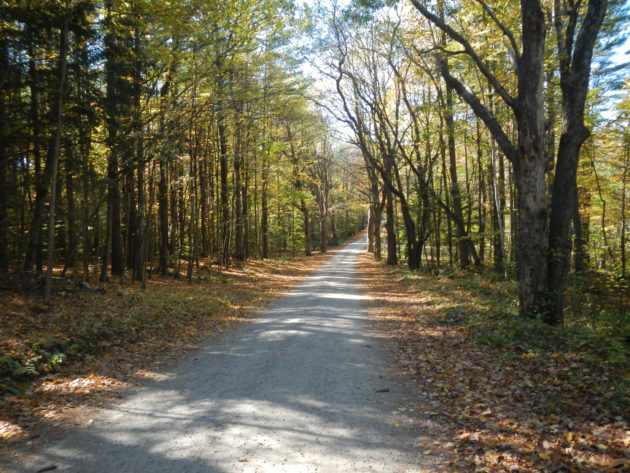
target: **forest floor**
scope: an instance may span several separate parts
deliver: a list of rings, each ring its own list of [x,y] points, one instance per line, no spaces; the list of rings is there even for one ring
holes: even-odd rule
[[[299,283],[334,253],[335,249],[325,254],[316,253],[311,257],[300,256],[248,261],[244,268],[234,268],[217,273],[216,269],[198,271],[191,285],[183,278],[152,276],[144,290],[138,285],[110,283],[96,286],[105,293],[57,289],[49,307],[44,305],[37,294],[0,291],[0,304],[3,313],[0,322],[0,458],[21,444],[34,445],[43,437],[55,437],[53,432],[86,422],[92,410],[115,402],[134,386],[159,377],[158,371],[196,348],[212,333],[225,331],[240,322],[251,319],[260,310]]]
[[[226,333],[206,339],[207,343],[173,366],[160,367],[161,378],[128,392],[123,400],[101,410],[81,428],[67,429],[61,438],[41,444],[8,463],[5,471],[19,473],[47,470],[104,473],[125,472],[252,473],[308,472],[413,473],[442,471],[443,456],[422,454],[417,445],[440,440],[439,430],[409,406],[416,397],[426,410],[433,403],[421,401],[413,390],[413,384],[397,376],[395,359],[387,347],[387,339],[374,325],[356,261],[367,245],[364,237],[345,246],[299,285],[249,322],[234,327]]]
[[[630,447],[627,360],[624,348],[589,331],[557,330],[508,316],[515,313],[515,285],[472,272],[436,276],[385,267],[366,254],[360,256],[359,275],[372,297],[372,313],[382,333],[388,335],[399,363],[399,375],[416,383],[419,402],[412,408],[445,433],[419,446],[419,454],[442,461],[444,467],[457,472],[541,472],[570,473],[630,471]],[[334,252],[326,254],[248,262],[247,266],[217,273],[199,272],[190,286],[184,278],[152,277],[144,290],[137,285],[106,284],[104,294],[70,289],[57,291],[49,308],[34,294],[0,293],[3,316],[0,320],[0,388],[0,458],[22,445],[35,445],[89,419],[98,408],[115,403],[135,386],[163,377],[164,368],[199,346],[209,334],[228,330],[241,321],[249,320],[262,308],[298,284]]]
[[[445,455],[452,472],[543,472],[566,473],[630,471],[630,445],[627,359],[622,347],[614,344],[602,345],[600,337],[591,332],[555,329],[504,315],[516,312],[505,304],[514,304],[515,287],[512,283],[495,281],[476,273],[456,273],[440,277],[390,268],[375,262],[366,254],[361,257],[360,270],[372,298],[373,313],[383,332],[390,336],[399,362],[401,376],[414,379],[419,393],[436,402],[439,407],[429,410],[421,405],[416,408],[450,431],[448,441],[424,446],[426,455]]]

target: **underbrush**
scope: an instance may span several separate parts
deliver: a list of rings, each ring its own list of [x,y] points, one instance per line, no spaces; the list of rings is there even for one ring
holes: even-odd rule
[[[598,390],[612,391],[608,394],[609,404],[616,410],[629,402],[628,395],[630,364],[630,318],[627,312],[621,314],[618,302],[621,286],[617,287],[617,293],[603,284],[604,279],[600,274],[598,283],[593,287],[593,279],[572,280],[567,293],[567,307],[564,326],[554,327],[537,320],[520,317],[518,313],[518,295],[516,282],[499,278],[492,272],[455,271],[445,276],[438,277],[420,272],[411,272],[405,269],[395,269],[396,273],[417,289],[428,296],[436,311],[435,323],[440,326],[461,328],[478,346],[493,350],[498,357],[515,360],[522,359],[569,363],[568,372],[578,371],[582,368],[600,373],[607,386],[600,386]]]
[[[570,288],[583,293],[570,295],[565,327],[551,327],[540,322],[519,317],[516,282],[478,271],[454,271],[440,276],[391,268],[375,263],[366,257],[362,266],[376,306],[374,313],[383,330],[395,340],[400,373],[413,379],[422,398],[416,407],[449,431],[449,442],[438,447],[445,454],[449,471],[497,473],[516,471],[525,473],[554,472],[582,473],[627,471],[630,465],[627,458],[630,399],[628,387],[629,352],[625,318],[609,309],[619,306],[610,303],[610,293],[595,294],[592,287]],[[595,317],[586,315],[592,307],[607,309]],[[436,445],[422,445],[430,451],[435,451]],[[436,404],[427,411],[428,401]],[[579,304],[587,298],[588,304]]]
[[[86,361],[115,346],[122,346],[161,337],[182,324],[190,324],[202,318],[211,316],[222,307],[230,307],[230,296],[211,296],[199,286],[175,292],[160,287],[156,289],[139,290],[127,288],[111,295],[101,294],[82,294],[56,298],[50,306],[44,305],[32,296],[16,294],[8,303],[14,319],[11,337],[3,340],[0,349],[0,393],[18,395],[27,389],[31,381],[39,376],[58,372],[71,362]]]

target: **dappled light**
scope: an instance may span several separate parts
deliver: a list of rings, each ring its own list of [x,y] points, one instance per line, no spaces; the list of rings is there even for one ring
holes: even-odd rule
[[[350,468],[366,471],[417,471],[414,466],[418,456],[416,436],[435,439],[401,404],[407,403],[409,394],[389,372],[389,362],[381,359],[383,336],[371,328],[367,321],[369,296],[363,292],[362,279],[354,269],[356,256],[365,250],[365,237],[338,252],[308,279],[266,310],[263,316],[199,350],[166,376],[155,379],[119,405],[108,409],[75,434],[43,451],[27,468],[56,464],[60,469],[91,470],[97,465],[106,464],[109,471],[183,471],[216,472],[251,471],[270,472],[346,471]],[[89,390],[90,386],[109,381],[103,377],[90,376],[41,384],[43,390]]]
[[[118,389],[126,385],[114,378],[95,375],[92,374],[85,377],[75,377],[71,378],[65,377],[56,377],[49,381],[45,381],[33,391],[38,394],[49,393],[69,394],[74,393],[89,394],[95,391]]]
[[[415,379],[418,392],[434,404],[429,410],[426,403],[416,406],[429,417],[450,430],[450,439],[437,446],[426,446],[427,450],[450,452],[449,466],[456,471],[484,471],[488,472],[519,471],[624,471],[628,464],[624,457],[629,439],[623,407],[625,394],[609,381],[616,375],[613,368],[572,351],[542,351],[527,347],[524,339],[510,343],[491,332],[497,321],[486,320],[483,315],[507,306],[514,289],[507,283],[498,283],[482,278],[473,281],[462,276],[437,278],[430,274],[388,269],[371,261],[367,255],[362,257],[360,267],[373,302],[373,313],[380,321],[381,328],[395,343],[399,361],[399,375]],[[518,324],[515,320],[511,325],[515,331]]]
[[[251,313],[260,310],[276,296],[283,294],[334,253],[334,249],[329,255],[321,254],[308,259],[252,261],[246,271],[236,268],[222,271],[223,282],[214,282],[210,287],[203,278],[191,286],[181,279],[153,277],[145,289],[108,284],[105,294],[88,294],[78,301],[71,298],[60,299],[56,307],[43,317],[29,310],[37,301],[36,295],[0,295],[10,318],[0,318],[0,325],[3,349],[25,360],[39,356],[28,343],[38,343],[48,350],[66,351],[73,343],[86,344],[90,350],[99,350],[99,356],[69,356],[62,358],[57,370],[53,370],[30,387],[24,389],[25,393],[5,397],[0,407],[0,415],[3,419],[1,438],[7,440],[28,439],[56,426],[82,424],[85,420],[84,409],[95,406],[106,406],[118,400],[127,389],[143,382],[159,380],[165,378],[164,367],[151,365],[165,355],[180,356],[204,341],[206,335],[226,330],[230,324],[251,320]],[[90,327],[100,327],[101,333],[94,331]],[[83,313],[80,321],[75,318],[77,313]],[[117,339],[112,340],[112,333],[118,333]],[[147,315],[138,318],[140,310]]]
[[[0,0],[0,468],[1,472],[160,473],[613,473],[630,470],[630,82],[628,25],[630,0],[47,0]]]

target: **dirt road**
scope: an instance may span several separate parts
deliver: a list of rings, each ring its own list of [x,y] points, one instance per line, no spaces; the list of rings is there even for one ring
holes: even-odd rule
[[[137,390],[119,405],[108,410],[61,441],[45,447],[30,465],[13,465],[11,472],[33,472],[48,466],[56,466],[56,471],[119,473],[164,472],[226,473],[239,472],[279,473],[406,472],[424,471],[417,466],[419,453],[415,443],[418,433],[407,418],[396,410],[404,404],[405,389],[393,375],[383,340],[372,330],[367,318],[368,297],[362,292],[355,266],[357,255],[365,249],[365,239],[360,239],[342,249],[300,286],[285,296],[253,322],[244,325],[226,335],[212,339],[207,346],[182,363],[163,379]]]

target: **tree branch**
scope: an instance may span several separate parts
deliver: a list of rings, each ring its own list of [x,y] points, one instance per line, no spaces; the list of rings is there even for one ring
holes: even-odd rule
[[[454,30],[448,25],[438,16],[429,11],[419,0],[410,0],[415,8],[426,18],[434,24],[455,41],[462,45],[466,52],[499,95],[509,107],[516,111],[516,104],[514,99],[490,71],[487,65],[483,62],[470,43],[460,34]]]
[[[510,162],[516,163],[518,156],[518,151],[504,131],[496,118],[487,107],[484,106],[476,95],[472,92],[461,82],[450,74],[448,67],[444,59],[438,54],[435,55],[441,73],[445,80],[472,109],[477,116],[483,121],[502,150]]]
[[[476,0],[499,28],[508,39],[512,48],[514,56],[518,58],[519,54],[519,50],[518,45],[513,34],[496,16],[491,8],[482,0]]]
[[[579,87],[588,88],[588,81],[590,74],[590,69],[594,45],[605,16],[608,4],[608,0],[589,0],[587,11],[583,19],[582,25],[577,37],[573,53],[571,59],[571,68],[576,77],[577,84],[573,84]]]

